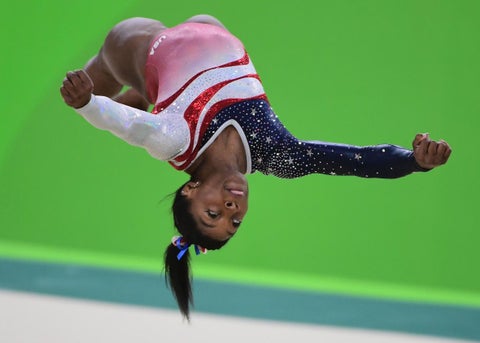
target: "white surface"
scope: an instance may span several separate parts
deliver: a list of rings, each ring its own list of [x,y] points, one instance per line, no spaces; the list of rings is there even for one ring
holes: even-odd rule
[[[193,313],[191,324],[183,322],[179,313],[174,311],[81,300],[28,293],[0,290],[0,343],[35,342],[61,343],[74,342],[113,342],[117,343],[126,342],[132,343],[165,342],[169,340],[182,343],[191,342],[240,342],[244,341],[257,342],[349,342],[385,343],[390,342],[427,343],[440,342],[449,343],[466,341],[375,331],[297,324]]]

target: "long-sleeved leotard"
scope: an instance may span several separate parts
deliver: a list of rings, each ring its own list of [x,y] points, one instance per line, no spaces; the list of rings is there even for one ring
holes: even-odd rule
[[[237,129],[244,145],[247,163],[247,174],[257,171],[283,178],[293,178],[315,173],[335,175],[353,175],[363,177],[388,178],[397,178],[422,169],[416,164],[412,151],[393,145],[380,145],[359,147],[350,145],[315,141],[302,141],[290,134],[274,113],[266,99],[241,101],[226,107],[216,115],[207,127],[195,154],[197,158],[211,144],[226,127],[233,126]],[[191,132],[182,116],[165,114],[155,115],[117,103],[105,97],[93,96],[89,104],[77,111],[96,127],[110,131],[131,144],[144,147],[152,156],[158,159],[171,161],[188,149]]]
[[[146,82],[148,97],[155,104],[153,114],[120,104],[101,96],[93,96],[88,104],[77,111],[96,127],[110,131],[131,144],[144,147],[155,158],[168,161],[176,170],[185,170],[206,150],[226,127],[234,126],[241,137],[246,153],[247,173],[258,171],[284,178],[292,178],[314,173],[337,175],[353,175],[364,177],[397,178],[421,170],[415,162],[412,151],[393,145],[382,145],[362,147],[340,144],[299,140],[290,134],[271,109],[259,78],[252,63],[241,42],[227,31],[215,26],[195,23],[188,23],[163,31],[152,43],[146,65]],[[182,56],[183,60],[178,60],[169,55]],[[187,63],[195,60],[199,63]]]

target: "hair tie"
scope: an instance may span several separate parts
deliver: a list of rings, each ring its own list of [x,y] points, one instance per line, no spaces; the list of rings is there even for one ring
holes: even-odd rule
[[[171,241],[173,245],[177,247],[180,251],[177,255],[177,259],[180,260],[189,248],[191,244],[186,241],[183,236],[174,236]],[[198,255],[201,253],[206,254],[208,250],[205,248],[198,245],[194,244],[194,247],[196,255]]]

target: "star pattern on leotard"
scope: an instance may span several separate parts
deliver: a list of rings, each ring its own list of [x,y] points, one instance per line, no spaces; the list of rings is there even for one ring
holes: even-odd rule
[[[364,147],[316,141],[302,141],[290,134],[277,117],[266,100],[258,99],[235,103],[221,110],[210,123],[202,140],[202,145],[206,143],[225,122],[232,120],[238,123],[247,142],[250,152],[251,172],[259,171],[265,174],[270,174],[284,178],[294,178],[313,173],[321,173],[329,175],[354,175],[364,177],[394,177],[412,172],[415,168],[411,151],[391,145],[387,145]]]

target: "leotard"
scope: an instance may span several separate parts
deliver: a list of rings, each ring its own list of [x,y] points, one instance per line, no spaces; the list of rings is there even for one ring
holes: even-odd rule
[[[361,147],[349,145],[315,141],[302,141],[290,134],[272,110],[259,77],[242,43],[226,30],[213,25],[194,23],[185,23],[161,32],[152,42],[148,54],[145,70],[145,79],[148,98],[154,105],[152,113],[146,112],[117,103],[105,97],[92,95],[91,102],[77,111],[96,127],[110,131],[131,144],[145,147],[151,155],[161,160],[167,160],[176,170],[185,170],[202,154],[226,127],[234,126],[241,137],[246,153],[247,173],[260,172],[284,178],[300,177],[312,173],[320,173],[334,175],[354,175],[362,177],[396,178],[418,171],[424,171],[416,164],[412,151],[393,145],[381,145]]]

